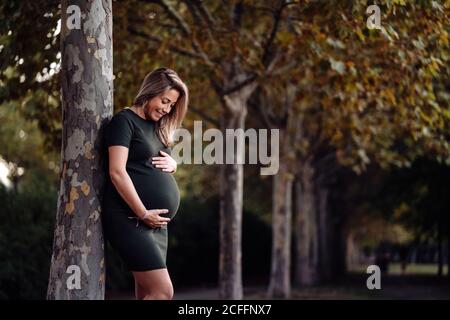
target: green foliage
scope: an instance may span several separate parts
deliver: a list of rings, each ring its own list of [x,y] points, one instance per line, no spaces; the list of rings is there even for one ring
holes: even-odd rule
[[[297,92],[294,114],[300,115],[303,124],[296,129],[301,130],[302,139],[297,146],[302,157],[316,157],[319,161],[325,150],[331,150],[339,162],[360,173],[372,162],[384,166],[409,166],[416,157],[423,155],[445,162],[450,157],[449,141],[449,106],[448,83],[450,74],[448,33],[449,22],[444,10],[449,6],[436,1],[380,1],[382,30],[369,30],[366,26],[367,15],[365,11],[371,1],[308,1],[305,5],[293,6],[288,21],[280,36],[280,43],[285,53],[285,60],[297,61],[295,68],[271,78],[265,84],[271,91],[276,103],[281,105],[284,98],[283,90],[288,83],[296,85]]]
[[[21,110],[27,119],[37,121],[39,127],[45,134],[45,147],[48,152],[58,150],[61,132],[60,120],[61,116],[58,109],[59,93],[59,80],[57,76],[60,58],[59,53],[59,35],[57,31],[57,22],[60,15],[58,11],[59,1],[54,0],[50,1],[39,0],[35,1],[1,1],[0,7],[0,104],[10,101],[14,101],[16,105],[22,107]]]
[[[336,209],[346,214],[346,230],[362,243],[374,247],[382,241],[389,241],[393,243],[407,243],[413,241],[431,243],[448,240],[450,233],[450,210],[448,198],[448,182],[450,178],[450,171],[449,167],[423,157],[414,161],[410,168],[392,168],[385,170],[373,165],[359,177],[346,172],[340,175],[334,189],[340,189],[335,200]]]
[[[380,195],[381,200],[379,202],[392,207],[392,220],[403,224],[413,231],[417,239],[421,241],[431,241],[435,243],[450,238],[450,204],[448,200],[448,182],[450,178],[450,169],[448,166],[436,163],[426,159],[420,159],[414,162],[410,170],[397,170],[391,173],[386,181],[383,191]]]
[[[52,246],[52,239],[56,206],[56,189],[45,175],[35,172],[30,172],[31,177],[28,183],[23,185],[19,193],[6,189],[0,183],[0,202],[2,206],[0,212],[0,255],[2,262],[0,266],[0,299],[43,299],[46,293]]]
[[[0,255],[2,263],[0,265],[0,299],[44,299],[46,292],[51,254],[57,191],[58,156],[54,153],[45,153],[44,148],[44,138],[35,121],[26,121],[17,108],[14,102],[0,104],[0,154],[7,162],[14,164],[15,168],[23,167],[23,175],[14,170],[9,177],[18,188],[9,190],[0,183]]]
[[[56,175],[59,171],[59,155],[56,151],[50,152],[45,150],[45,136],[42,129],[38,127],[38,120],[31,121],[26,119],[19,111],[16,103],[10,102],[0,105],[0,121],[1,125],[0,130],[0,156],[8,162],[13,163],[19,167],[23,167],[25,170],[32,169],[36,170],[49,171],[49,175],[52,179],[52,182],[56,182]]]

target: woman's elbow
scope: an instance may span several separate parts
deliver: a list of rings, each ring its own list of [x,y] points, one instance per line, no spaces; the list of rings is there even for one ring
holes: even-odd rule
[[[109,170],[109,175],[112,181],[119,179],[126,174],[126,170],[124,169],[113,169]]]

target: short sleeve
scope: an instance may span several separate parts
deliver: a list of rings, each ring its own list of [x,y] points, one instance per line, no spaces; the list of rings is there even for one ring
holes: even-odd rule
[[[117,145],[125,146],[129,149],[133,133],[133,129],[132,125],[128,119],[122,115],[116,113],[112,118],[108,124],[105,134],[105,141],[106,147]]]
[[[163,151],[170,155],[171,155],[172,151],[172,148],[170,147],[165,147],[161,149]]]

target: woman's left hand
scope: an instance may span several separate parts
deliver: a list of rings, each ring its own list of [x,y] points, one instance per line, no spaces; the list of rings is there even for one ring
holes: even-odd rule
[[[160,149],[160,153],[164,156],[160,157],[152,157],[152,164],[154,164],[156,168],[160,168],[162,171],[170,173],[175,173],[177,168],[177,162],[168,154],[161,150]]]

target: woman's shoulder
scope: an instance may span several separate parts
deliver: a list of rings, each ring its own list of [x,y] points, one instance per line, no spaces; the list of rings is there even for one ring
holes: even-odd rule
[[[131,118],[128,116],[130,116],[127,110],[129,108],[122,108],[122,109],[115,113],[114,116],[122,116],[127,118]]]
[[[111,119],[120,119],[121,121],[125,121],[131,124],[135,124],[134,123],[132,115],[130,115],[129,111],[127,111],[125,107],[114,114]]]
[[[109,126],[116,127],[114,128],[121,127],[129,127],[133,129],[135,126],[133,119],[124,109],[123,109],[113,114],[113,115],[109,122]]]
[[[130,148],[130,142],[134,134],[135,128],[134,124],[129,119],[122,111],[120,111],[113,115],[108,124],[105,131],[105,146],[121,145]]]
[[[146,128],[150,128],[154,126],[155,125],[155,121],[151,120],[147,120],[142,118],[137,114],[130,108],[128,107],[123,108],[123,109],[116,113],[116,115],[125,117],[126,118],[136,127]]]

